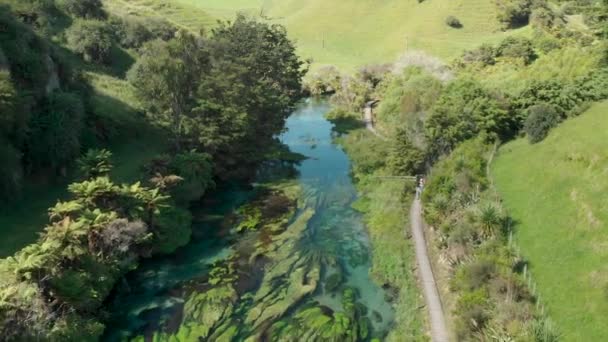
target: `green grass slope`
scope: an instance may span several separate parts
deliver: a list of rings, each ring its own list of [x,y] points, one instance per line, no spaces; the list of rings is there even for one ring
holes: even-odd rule
[[[493,172],[497,186],[511,215],[516,221],[516,237],[523,254],[530,260],[532,273],[539,286],[540,293],[563,334],[563,341],[604,341],[608,339],[608,326],[604,323],[608,312],[608,206],[607,198],[608,188],[608,101],[593,106],[580,117],[570,120],[553,130],[547,139],[537,145],[531,145],[523,138],[503,146],[493,166]]]
[[[152,9],[159,15],[167,16],[176,11],[167,9],[173,7],[198,9],[204,13],[199,19],[200,23],[209,22],[209,16],[228,20],[240,11],[256,16],[262,14],[271,21],[285,25],[291,37],[296,40],[302,57],[314,59],[315,65],[333,64],[349,72],[362,64],[390,62],[407,50],[420,49],[447,60],[460,54],[463,50],[475,47],[484,42],[495,42],[511,34],[528,33],[527,28],[501,33],[496,17],[494,0],[428,0],[420,3],[416,0],[175,0],[171,2],[164,0],[105,0],[109,7],[126,3]],[[461,29],[450,28],[445,23],[445,18],[451,15],[456,17],[464,24]],[[192,23],[185,17],[174,16],[170,18],[187,26]]]

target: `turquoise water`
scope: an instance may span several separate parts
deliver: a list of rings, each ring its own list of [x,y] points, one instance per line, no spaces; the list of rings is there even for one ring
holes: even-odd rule
[[[319,285],[316,290],[284,312],[283,318],[293,314],[302,306],[314,304],[336,311],[342,310],[342,290],[327,291],[324,285],[327,277],[339,268],[344,275],[343,287],[355,288],[358,293],[358,301],[367,308],[366,314],[373,327],[374,336],[384,336],[393,323],[393,312],[386,293],[370,279],[369,272],[371,266],[369,241],[361,215],[351,208],[351,203],[358,198],[350,176],[350,161],[342,149],[333,142],[333,125],[323,117],[329,108],[326,102],[307,101],[302,103],[287,121],[287,132],[280,138],[291,150],[309,157],[298,166],[297,180],[302,188],[301,210],[309,207],[314,209],[315,213],[294,245],[299,254],[312,249],[323,260],[332,260],[323,264]],[[206,205],[206,214],[212,213],[219,219],[196,223],[194,227],[195,233],[193,241],[172,256],[145,261],[137,270],[130,274],[109,306],[111,317],[106,340],[113,341],[140,335],[150,336],[162,327],[179,326],[185,301],[192,292],[204,291],[208,273],[214,261],[225,259],[235,252],[253,246],[260,235],[254,232],[236,236],[223,234],[227,227],[221,227],[220,218],[248,200],[249,192],[233,188],[222,191],[215,205]],[[267,265],[258,277],[262,278],[272,265]],[[244,322],[243,318],[235,318],[233,322]],[[251,293],[255,295],[255,285]],[[244,335],[235,340],[243,340]]]

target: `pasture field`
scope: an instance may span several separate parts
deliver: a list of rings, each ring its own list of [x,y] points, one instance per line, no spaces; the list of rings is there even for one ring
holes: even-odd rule
[[[563,341],[602,341],[608,334],[608,326],[603,322],[608,313],[608,233],[608,204],[606,195],[608,191],[608,101],[594,105],[579,117],[567,121],[552,131],[545,141],[531,146],[526,139],[520,139],[507,144],[501,148],[493,166],[493,173],[497,187],[515,223],[516,239],[524,256],[529,259],[532,274],[538,285],[543,302],[548,304],[549,313],[563,334]]]
[[[112,11],[130,8],[130,12],[143,15],[156,14],[187,27],[197,29],[215,21],[210,18],[229,19],[240,12],[255,16],[262,16],[268,20],[285,25],[290,36],[296,40],[301,57],[313,59],[313,68],[328,64],[335,65],[346,71],[351,71],[364,64],[392,62],[401,54],[408,50],[423,50],[447,61],[459,55],[463,50],[475,47],[485,42],[496,42],[511,34],[528,34],[527,28],[503,32],[499,29],[493,0],[428,0],[420,3],[415,0],[216,0],[105,0],[106,6]],[[445,23],[445,18],[451,15],[459,19],[464,27],[458,29],[448,27]]]

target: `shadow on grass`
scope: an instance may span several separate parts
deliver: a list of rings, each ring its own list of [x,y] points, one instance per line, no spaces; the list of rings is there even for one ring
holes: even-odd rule
[[[333,118],[328,120],[335,126],[331,129],[334,134],[341,135],[347,134],[352,131],[363,128],[365,128],[365,124],[362,121],[352,117],[342,117],[338,118]]]
[[[83,60],[81,56],[64,46],[55,45],[54,47],[56,52],[65,60],[69,61],[74,66],[86,72],[90,72],[94,73],[103,74],[117,78],[124,79],[128,70],[129,70],[136,61],[134,57],[125,50],[117,46],[113,46],[110,53],[109,64],[106,65]]]

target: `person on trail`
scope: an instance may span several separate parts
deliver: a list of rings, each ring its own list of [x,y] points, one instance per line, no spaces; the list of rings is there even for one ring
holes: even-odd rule
[[[416,199],[420,199],[420,198],[422,191],[422,177],[418,175],[416,177]]]
[[[416,195],[416,199],[420,199],[422,193],[424,189],[425,183],[425,178],[420,176],[418,182],[417,180]]]

